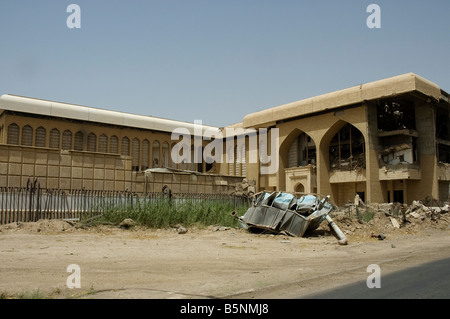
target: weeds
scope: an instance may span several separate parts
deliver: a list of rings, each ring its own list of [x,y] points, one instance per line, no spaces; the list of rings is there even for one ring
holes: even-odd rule
[[[154,200],[141,201],[125,208],[113,208],[105,211],[97,221],[99,223],[109,223],[118,224],[126,218],[130,218],[134,220],[137,225],[153,228],[165,228],[180,224],[187,226],[191,226],[195,225],[200,226],[219,225],[231,227],[236,227],[238,223],[236,219],[229,214],[234,210],[240,215],[244,214],[249,207],[242,204],[236,205],[228,200],[209,200],[187,199],[152,199]]]

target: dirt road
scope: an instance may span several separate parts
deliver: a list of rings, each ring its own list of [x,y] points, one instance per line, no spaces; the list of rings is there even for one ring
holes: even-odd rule
[[[411,228],[393,229],[385,219],[376,224],[340,224],[349,239],[348,246],[340,246],[326,225],[315,231],[310,237],[297,238],[280,235],[252,234],[240,229],[209,228],[205,229],[192,228],[184,235],[172,230],[126,229],[102,226],[89,229],[78,229],[62,221],[40,221],[36,223],[12,224],[0,227],[0,293],[7,297],[38,291],[49,298],[157,298],[287,298],[303,296],[359,280],[368,278],[367,265],[377,264],[381,267],[382,275],[433,260],[450,257],[450,229],[446,218],[431,226],[425,225],[419,229]],[[66,268],[73,263],[80,267],[80,288],[68,289],[67,280],[71,274]],[[379,240],[368,235],[378,224],[386,236],[386,240]]]

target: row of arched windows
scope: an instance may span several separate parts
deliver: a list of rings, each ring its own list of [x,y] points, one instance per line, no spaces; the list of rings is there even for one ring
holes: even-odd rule
[[[147,139],[141,140],[137,138],[131,140],[125,136],[120,139],[115,135],[108,137],[105,133],[98,136],[93,133],[87,134],[85,144],[85,134],[79,130],[75,134],[70,130],[66,130],[61,133],[58,129],[54,128],[50,130],[47,142],[47,130],[42,126],[37,128],[34,133],[32,127],[28,125],[23,126],[20,133],[20,127],[14,123],[8,126],[7,135],[7,144],[28,146],[47,147],[57,149],[119,154],[132,157],[132,162],[133,170],[143,170],[151,167],[155,168],[160,167],[171,167],[176,168],[176,164],[170,160],[170,146],[168,142],[161,143],[157,139],[152,143]],[[150,163],[150,154],[153,156]]]

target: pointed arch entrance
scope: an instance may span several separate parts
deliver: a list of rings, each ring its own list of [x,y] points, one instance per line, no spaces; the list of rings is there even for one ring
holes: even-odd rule
[[[330,127],[321,140],[319,149],[320,155],[320,162],[318,166],[320,173],[318,177],[319,192],[331,195],[336,204],[341,205],[353,200],[357,193],[364,197],[366,190],[366,139],[361,129],[345,121],[339,121]]]
[[[316,180],[316,145],[313,139],[305,132],[295,128],[286,138],[280,146],[280,189],[289,192],[296,192],[301,188],[301,192],[311,192],[315,193],[317,191]]]

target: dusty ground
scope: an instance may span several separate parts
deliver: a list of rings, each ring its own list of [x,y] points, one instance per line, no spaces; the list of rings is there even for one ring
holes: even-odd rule
[[[123,229],[112,226],[101,226],[83,229],[62,221],[41,220],[35,223],[12,224],[0,226],[0,294],[4,297],[13,297],[19,294],[37,292],[52,298],[211,298],[297,298],[348,283],[368,279],[367,266],[375,263],[381,267],[382,275],[433,260],[450,257],[450,216],[446,212],[433,221],[430,217],[409,218],[410,222],[399,228],[394,228],[389,218],[379,211],[369,224],[348,218],[343,212],[333,217],[350,242],[347,246],[340,246],[325,222],[313,233],[307,237],[297,238],[281,235],[253,234],[241,229],[211,227],[204,229],[189,228],[187,234],[178,234],[175,230]],[[68,277],[67,266],[71,264],[78,264],[81,270],[81,288],[67,289],[66,282]],[[381,240],[371,237],[372,233],[385,235],[387,239]]]

